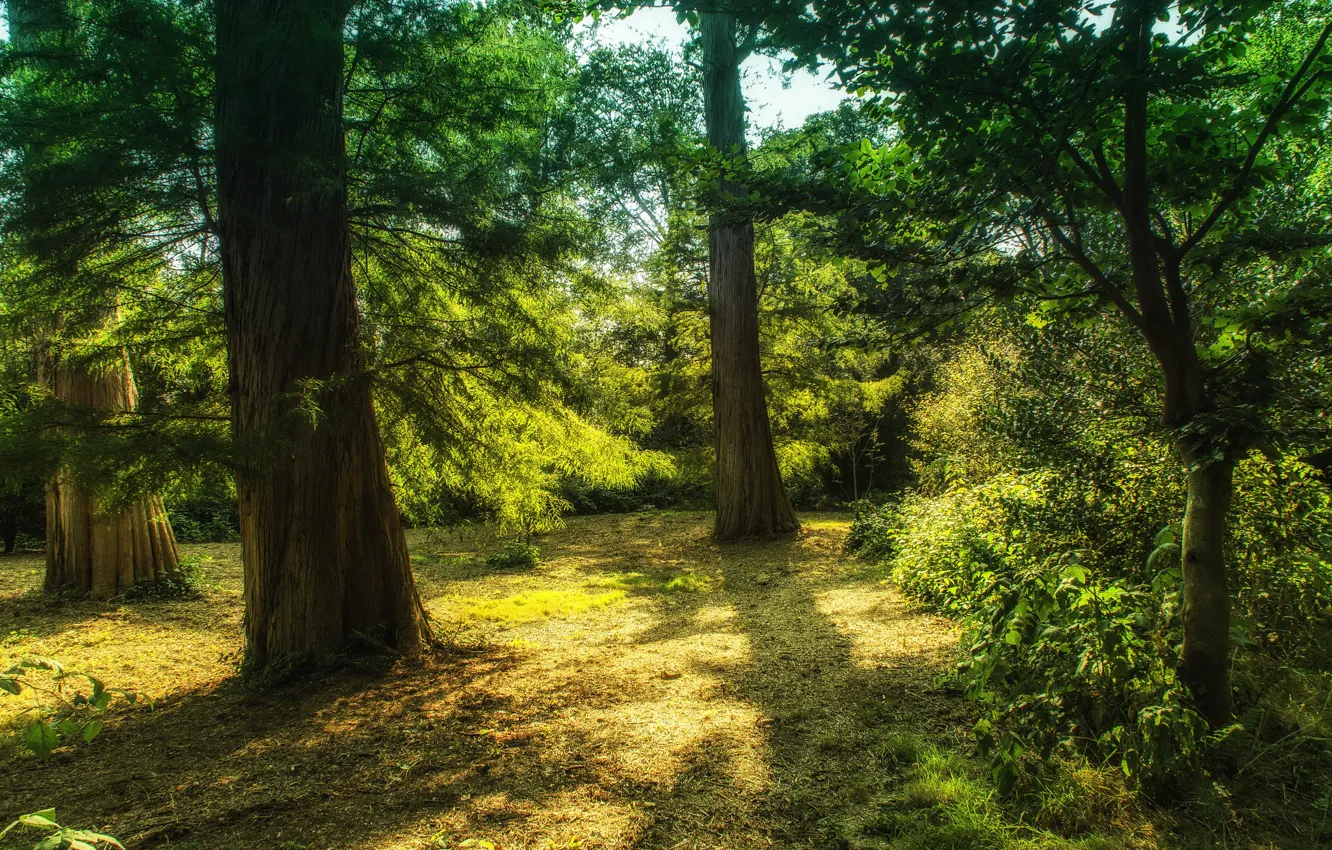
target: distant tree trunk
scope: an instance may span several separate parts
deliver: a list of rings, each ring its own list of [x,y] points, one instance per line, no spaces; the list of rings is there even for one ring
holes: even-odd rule
[[[121,513],[102,512],[94,496],[66,469],[58,470],[46,484],[46,573],[44,585],[47,592],[70,591],[107,599],[138,583],[153,582],[176,573],[180,560],[177,544],[160,496],[151,494]],[[38,381],[61,402],[106,412],[122,412],[136,410],[137,394],[128,359],[122,354],[112,368],[100,373],[43,356]]]
[[[726,212],[712,215],[709,227],[709,274],[708,287],[712,357],[712,379],[717,475],[715,538],[726,540],[752,535],[769,535],[795,531],[800,527],[785,493],[773,447],[761,368],[757,290],[754,265],[752,220]],[[744,147],[744,102],[740,84],[740,53],[737,48],[735,17],[722,11],[702,13],[706,129],[709,144],[724,155]],[[746,189],[732,180],[721,180],[720,193],[743,199]]]
[[[0,539],[3,543],[3,554],[9,555],[15,552],[18,528],[18,518],[17,513],[11,512],[0,513]]]
[[[245,578],[247,663],[256,670],[290,656],[322,660],[365,641],[414,652],[428,633],[416,590],[367,381],[360,373],[357,294],[351,276],[342,115],[345,0],[217,0],[216,138],[219,206],[233,427],[238,457],[236,472]],[[301,393],[318,403],[317,423],[299,406]]]
[[[177,571],[179,556],[176,542],[160,497],[152,494],[122,513],[103,513],[92,495],[79,484],[68,469],[61,469],[47,483],[46,555],[47,565],[44,586],[47,591],[71,591],[101,598],[113,597],[136,583],[152,582]],[[136,409],[137,395],[128,358],[122,354],[110,369],[94,372],[44,353],[39,359],[39,381],[60,401],[103,411],[122,412]],[[40,34],[72,26],[73,19],[62,2],[23,2],[8,0],[7,19],[12,43],[25,50],[40,46]],[[106,318],[114,318],[115,309],[106,310]]]

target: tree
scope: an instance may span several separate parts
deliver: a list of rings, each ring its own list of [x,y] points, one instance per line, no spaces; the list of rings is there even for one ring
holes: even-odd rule
[[[222,0],[217,3],[216,158],[220,234],[231,384],[232,429],[239,453],[236,472],[246,584],[247,662],[258,669],[289,656],[329,657],[362,640],[374,640],[407,652],[418,649],[429,633],[414,582],[359,347],[357,295],[351,272],[343,117],[345,3],[335,0],[290,5],[260,0]]]
[[[1152,351],[1164,389],[1162,420],[1173,432],[1189,495],[1182,533],[1184,604],[1180,676],[1190,687],[1204,716],[1219,726],[1231,717],[1229,595],[1223,545],[1235,462],[1258,439],[1244,405],[1231,405],[1223,392],[1226,370],[1238,364],[1209,355],[1216,324],[1197,313],[1202,306],[1226,307],[1208,286],[1225,267],[1226,249],[1240,243],[1274,254],[1318,245],[1316,220],[1302,222],[1305,235],[1277,246],[1252,227],[1254,190],[1279,180],[1288,169],[1273,147],[1277,133],[1319,125],[1327,112],[1317,95],[1331,68],[1325,50],[1332,26],[1318,17],[1298,50],[1268,57],[1283,73],[1244,63],[1247,42],[1259,26],[1283,15],[1284,3],[1224,4],[1138,0],[1114,4],[1108,20],[1100,3],[1033,4],[964,2],[927,7],[826,3],[789,41],[808,62],[821,54],[836,61],[846,85],[875,96],[875,110],[899,124],[900,144],[863,150],[845,172],[865,203],[854,215],[876,235],[855,240],[864,248],[893,230],[916,241],[925,220],[939,250],[915,252],[942,266],[990,251],[1000,267],[994,279],[1022,278],[1058,304],[1110,304]],[[889,263],[910,260],[912,252],[879,252],[886,280]]]
[[[155,581],[174,574],[180,561],[176,543],[161,497],[154,493],[144,495],[129,506],[108,507],[80,478],[77,471],[65,465],[49,478],[46,489],[46,591],[66,590],[108,599],[136,584]],[[116,346],[95,356],[63,351],[55,341],[85,328],[96,332],[115,322],[119,311],[113,302],[80,317],[70,311],[55,313],[37,351],[37,380],[57,403],[93,410],[96,416],[136,411],[138,397],[127,353]],[[40,65],[48,43],[61,44],[77,18],[66,2],[38,0],[9,0],[7,12],[11,46]],[[24,159],[42,159],[43,150],[28,148]]]
[[[722,541],[750,535],[768,535],[793,532],[800,527],[784,489],[773,446],[760,355],[757,288],[754,266],[754,228],[752,218],[729,211],[716,211],[709,220],[709,268],[708,285],[716,462],[716,519],[713,534]],[[740,81],[740,64],[753,43],[737,44],[736,16],[723,11],[704,11],[701,16],[705,122],[708,143],[724,161],[741,158],[746,147],[744,132],[744,102]],[[727,176],[724,164],[718,186],[720,196],[743,201],[745,187]]]

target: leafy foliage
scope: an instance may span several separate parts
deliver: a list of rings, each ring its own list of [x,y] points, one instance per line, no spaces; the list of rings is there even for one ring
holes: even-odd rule
[[[532,569],[540,563],[540,552],[537,546],[525,540],[513,539],[507,541],[496,551],[487,557],[486,563],[490,568],[498,570],[513,570]]]
[[[0,831],[0,840],[17,826],[33,830],[46,831],[47,834],[33,845],[33,850],[95,850],[97,845],[109,845],[123,850],[123,845],[112,836],[87,830],[65,827],[55,821],[56,814],[55,809],[46,809],[41,811],[23,815]]]
[[[49,759],[56,748],[81,741],[87,744],[100,734],[104,725],[103,715],[117,697],[130,705],[139,702],[139,695],[116,688],[107,688],[102,681],[90,675],[69,670],[55,660],[34,657],[22,659],[0,676],[0,690],[16,698],[27,692],[43,694],[54,701],[54,705],[36,704],[22,712],[32,717],[19,736],[19,744],[41,760]],[[87,694],[71,685],[80,681],[91,687]]]
[[[1286,714],[1296,706],[1255,692],[1237,726],[1210,731],[1176,676],[1180,637],[1179,505],[1166,434],[1143,413],[1145,388],[1087,383],[1085,351],[1099,358],[1134,355],[1118,348],[1114,329],[1099,325],[1055,331],[1002,322],[980,325],[913,411],[921,487],[884,506],[862,506],[847,544],[884,565],[896,583],[915,598],[969,623],[968,658],[957,669],[968,695],[983,711],[975,732],[1002,790],[1037,780],[1046,765],[1078,758],[1116,765],[1136,788],[1186,788],[1201,768],[1225,773],[1232,748],[1261,747],[1267,733],[1248,725],[1262,712]],[[1332,521],[1332,494],[1321,474],[1293,456],[1251,455],[1239,464],[1228,548],[1236,608],[1233,622],[1239,668],[1270,678],[1274,664],[1316,669],[1332,627],[1327,596],[1332,567],[1326,531]],[[1312,740],[1327,717],[1304,717],[1282,732],[1306,737],[1312,763],[1330,755]]]

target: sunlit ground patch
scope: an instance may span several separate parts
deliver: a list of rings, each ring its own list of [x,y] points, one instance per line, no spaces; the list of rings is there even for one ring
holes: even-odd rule
[[[547,618],[572,617],[610,607],[621,603],[627,594],[622,590],[593,591],[562,589],[538,590],[525,591],[501,598],[487,598],[464,596],[445,597],[435,603],[433,613],[442,620],[454,622],[465,622],[473,620],[486,620],[509,624],[528,623]]]
[[[710,576],[693,572],[683,572],[676,574],[651,575],[640,572],[626,573],[600,576],[589,582],[592,586],[603,587],[610,587],[642,592],[683,593],[706,592],[712,590],[716,582]]]
[[[852,661],[859,667],[871,668],[887,663],[900,663],[919,656],[940,657],[956,647],[958,637],[957,627],[945,620],[911,610],[895,598],[886,598],[884,593],[866,593],[858,586],[839,586],[815,595],[815,600],[819,610],[835,628],[852,642]],[[922,629],[917,626],[921,620],[933,620],[932,628]]]

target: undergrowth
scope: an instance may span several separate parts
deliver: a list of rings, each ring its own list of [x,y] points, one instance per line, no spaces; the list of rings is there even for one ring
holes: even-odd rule
[[[1317,847],[1332,838],[1332,568],[1332,494],[1322,474],[1293,454],[1251,452],[1237,464],[1227,540],[1236,716],[1228,727],[1209,729],[1177,675],[1182,638],[1179,522],[1183,515],[1182,480],[1165,433],[1155,432],[1124,400],[1095,395],[1102,389],[1075,382],[1035,348],[995,343],[942,369],[938,391],[915,411],[918,486],[883,504],[860,504],[847,544],[916,602],[964,621],[966,654],[953,677],[979,711],[974,733],[998,793],[1023,803],[1036,821],[1060,821],[1121,792],[1092,787],[1071,796],[1065,791],[1076,776],[1117,776],[1112,786],[1156,807],[1187,836],[1173,846]],[[1125,388],[1126,398],[1152,388]]]
[[[125,589],[120,596],[125,601],[181,599],[193,599],[200,595],[204,586],[203,558],[187,556],[181,559],[174,571],[165,573],[154,581],[137,583]]]

